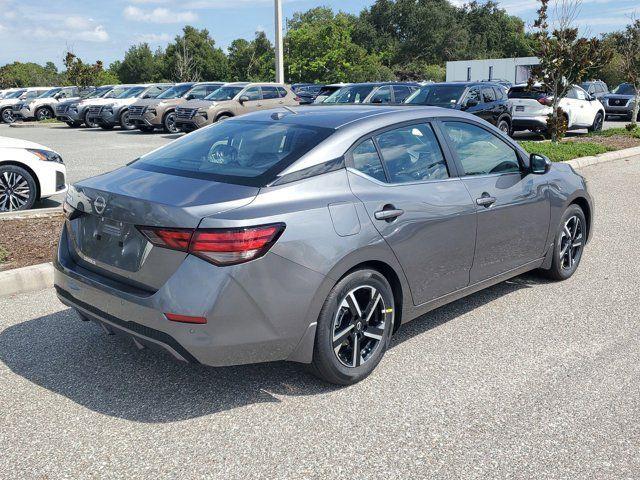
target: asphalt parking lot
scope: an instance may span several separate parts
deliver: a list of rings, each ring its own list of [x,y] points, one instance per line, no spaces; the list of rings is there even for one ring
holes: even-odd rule
[[[362,383],[344,389],[321,384],[297,365],[282,363],[215,369],[178,364],[150,351],[139,351],[126,339],[107,336],[95,325],[83,323],[57,301],[52,290],[0,299],[0,470],[2,478],[275,478],[386,478],[579,478],[608,479],[637,478],[640,471],[640,302],[640,254],[637,249],[640,157],[584,168],[596,205],[596,228],[577,274],[564,283],[552,283],[530,273],[439,309],[403,327],[376,371]],[[121,135],[123,157],[133,158],[144,141],[162,142],[162,137]],[[117,131],[91,138],[120,138]]]

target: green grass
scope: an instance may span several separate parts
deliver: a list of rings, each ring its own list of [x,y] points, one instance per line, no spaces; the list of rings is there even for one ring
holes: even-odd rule
[[[568,141],[555,144],[548,142],[520,141],[519,144],[530,153],[538,153],[547,156],[552,162],[560,162],[570,160],[576,158],[595,155],[611,151],[616,149],[597,144],[582,142],[572,142]]]
[[[2,263],[6,262],[7,258],[8,258],[9,252],[1,246],[0,247],[0,263]]]
[[[53,118],[49,119],[47,119],[38,121],[38,123],[48,124],[55,123],[63,123],[58,120],[59,119]]]
[[[599,136],[603,137],[622,136],[635,138],[640,139],[640,127],[636,127],[635,129],[630,131],[623,127],[613,128],[604,130],[597,132],[593,132],[588,135],[591,136]]]

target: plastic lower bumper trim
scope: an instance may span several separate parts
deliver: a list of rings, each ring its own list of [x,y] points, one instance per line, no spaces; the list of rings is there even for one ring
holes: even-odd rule
[[[136,333],[144,337],[155,340],[160,343],[168,346],[190,363],[199,364],[200,362],[172,337],[167,333],[130,321],[126,321],[102,311],[73,297],[70,293],[56,285],[55,289],[59,297],[76,306],[123,329]]]

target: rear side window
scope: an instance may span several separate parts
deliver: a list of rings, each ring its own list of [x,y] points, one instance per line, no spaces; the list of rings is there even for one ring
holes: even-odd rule
[[[493,88],[496,96],[496,99],[500,101],[505,99],[505,92],[502,88],[496,87]]]
[[[281,87],[277,87],[278,94],[280,98],[283,98],[287,96],[287,92],[285,88]]]
[[[131,165],[134,168],[183,176],[256,186],[263,186],[271,180],[281,171],[331,135],[335,130],[327,128],[312,127],[276,122],[264,122],[241,120],[229,120],[192,133],[142,157]]]
[[[460,122],[443,122],[444,128],[461,163],[465,175],[480,175],[498,173],[511,173],[521,171],[517,155],[514,149],[490,132],[472,124]]]
[[[391,86],[382,86],[371,96],[370,103],[391,103]]]
[[[372,139],[367,139],[355,148],[352,154],[354,166],[357,170],[371,177],[383,182],[386,182],[385,173],[379,156],[373,141]]]
[[[401,86],[395,85],[397,86],[393,86],[394,95],[395,99],[395,103],[401,103],[413,92],[406,86]]]
[[[416,124],[402,127],[382,133],[376,139],[390,179],[391,183],[402,183],[419,181],[444,179],[449,177],[445,159],[431,126],[427,124]]]

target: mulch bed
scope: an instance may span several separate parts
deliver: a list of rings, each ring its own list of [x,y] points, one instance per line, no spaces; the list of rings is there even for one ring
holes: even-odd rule
[[[64,218],[62,214],[51,217],[16,220],[0,220],[0,271],[48,262],[54,258]],[[3,256],[3,251],[9,254]]]
[[[565,137],[564,141],[568,141],[578,143],[582,143],[582,142],[599,144],[616,150],[640,146],[640,139],[622,135],[615,135],[608,137],[604,136],[595,135],[591,136],[585,136]]]

